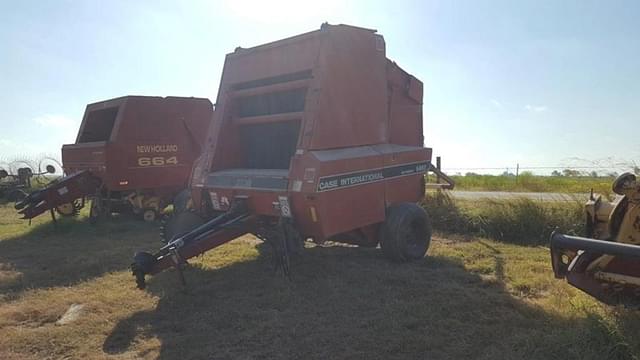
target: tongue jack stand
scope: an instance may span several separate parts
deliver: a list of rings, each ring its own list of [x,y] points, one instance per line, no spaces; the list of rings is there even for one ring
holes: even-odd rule
[[[270,238],[270,243],[272,244],[274,252],[274,273],[281,269],[283,274],[287,279],[291,280],[291,271],[290,262],[291,254],[297,249],[294,249],[295,243],[298,239],[292,229],[291,219],[283,217],[273,229],[268,239]]]
[[[181,258],[179,254],[176,249],[177,248],[172,248],[170,251],[171,255],[170,255],[175,268],[177,270],[180,281],[181,284],[183,288],[186,288],[186,281],[183,270],[182,266],[186,264],[187,264],[187,262]]]
[[[280,252],[278,260],[278,267],[282,269],[283,275],[289,280],[291,280],[290,267],[290,253],[288,244],[289,240],[287,233],[284,226],[279,226],[280,233],[278,237],[280,241],[279,247],[281,251]]]
[[[55,214],[54,208],[52,208],[51,207],[50,212],[54,225],[57,225],[57,220]]]

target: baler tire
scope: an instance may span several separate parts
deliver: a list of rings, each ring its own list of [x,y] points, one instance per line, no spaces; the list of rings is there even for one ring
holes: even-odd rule
[[[428,216],[424,209],[415,203],[401,203],[388,207],[386,215],[386,219],[380,229],[380,242],[381,248],[385,256],[391,260],[397,262],[405,262],[422,259],[425,255],[429,247],[431,241],[432,229],[430,221]]]
[[[155,222],[157,218],[157,211],[154,209],[143,209],[142,213],[142,217],[143,221],[148,222]]]
[[[60,205],[56,207],[55,206],[55,211],[60,215],[66,217],[74,217],[78,215],[83,206],[79,200],[74,200],[74,201]]]

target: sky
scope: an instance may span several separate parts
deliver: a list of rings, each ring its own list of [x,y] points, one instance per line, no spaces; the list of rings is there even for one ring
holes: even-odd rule
[[[640,1],[339,1],[327,0],[306,2],[301,0],[227,1],[18,1],[0,0],[0,164],[22,158],[32,159],[46,155],[59,157],[61,144],[73,143],[87,103],[126,95],[189,96],[215,98],[225,55],[239,46],[248,47],[317,29],[323,22],[342,23],[375,29],[386,38],[387,56],[425,83],[424,120],[425,144],[442,158],[443,168],[450,172],[501,172],[519,165],[538,173],[551,173],[547,167],[586,166],[623,167],[628,163],[640,163],[638,129],[640,118]]]

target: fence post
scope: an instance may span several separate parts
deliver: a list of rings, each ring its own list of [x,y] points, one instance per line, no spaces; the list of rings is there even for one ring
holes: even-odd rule
[[[441,170],[441,156],[437,156],[436,159],[436,167],[440,172]],[[440,183],[440,178],[439,174],[436,174],[436,183]]]

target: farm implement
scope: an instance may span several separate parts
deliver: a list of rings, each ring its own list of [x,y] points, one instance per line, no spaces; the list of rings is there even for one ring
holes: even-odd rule
[[[426,171],[437,171],[431,164],[432,149],[423,147],[422,110],[423,84],[386,57],[384,37],[371,30],[344,25],[324,25],[319,30],[252,48],[239,48],[226,56],[212,126],[201,156],[195,163],[191,180],[191,209],[175,212],[162,229],[166,245],[154,253],[140,252],[135,255],[132,270],[140,289],[146,286],[145,277],[173,267],[182,275],[181,269],[188,259],[249,233],[270,244],[274,248],[276,266],[288,275],[290,256],[301,250],[306,240],[322,243],[328,240],[370,247],[380,245],[384,254],[394,261],[402,262],[423,258],[430,244],[431,226],[426,212],[416,203],[424,197]],[[451,188],[454,183],[440,185]]]
[[[633,174],[626,173],[619,176],[613,183],[613,192],[617,195],[613,202],[604,201],[600,196],[592,196],[586,205],[586,238],[555,233],[551,237],[551,254],[554,273],[557,278],[566,278],[569,283],[601,301],[609,304],[620,303],[637,303],[640,298],[640,183]]]
[[[38,178],[48,174],[52,174],[56,172],[56,168],[50,164],[36,172],[29,166],[18,167],[14,174],[11,171],[0,167],[0,198],[5,198],[9,201],[14,202],[24,199],[27,195],[26,191],[32,188],[32,180],[34,177]],[[15,163],[21,163],[19,160]]]
[[[55,214],[72,217],[90,201],[90,218],[95,221],[102,215],[129,212],[139,215],[145,220],[153,221],[166,206],[179,200],[179,195],[187,186],[193,162],[200,153],[206,132],[212,117],[213,107],[209,100],[196,98],[128,96],[91,104],[87,106],[75,144],[62,145],[63,168],[67,175],[53,182],[43,189],[30,194],[14,206],[25,219],[31,219],[47,211],[55,218]]]

